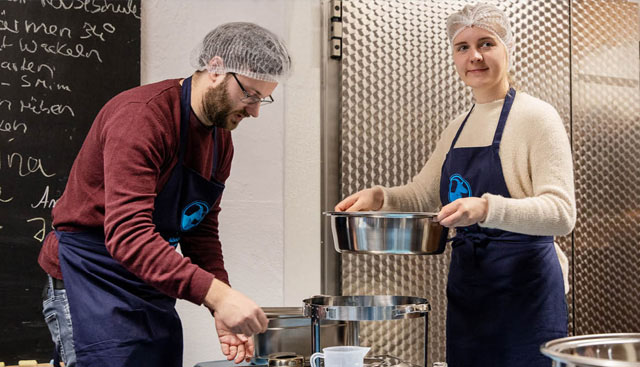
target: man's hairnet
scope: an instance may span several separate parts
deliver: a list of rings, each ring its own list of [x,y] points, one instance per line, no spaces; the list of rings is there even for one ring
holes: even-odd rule
[[[505,47],[507,51],[510,66],[515,46],[514,37],[511,28],[510,23],[503,11],[492,5],[480,3],[474,5],[467,5],[461,10],[450,15],[447,21],[447,32],[451,45],[458,34],[468,27],[478,27],[486,30],[494,34]]]
[[[211,73],[223,74],[232,72],[256,79],[273,82],[278,82],[287,78],[291,68],[291,60],[287,49],[283,41],[277,36],[268,30],[252,23],[237,22],[220,25],[206,35],[202,41],[194,50],[192,54],[192,65],[200,70],[206,69]],[[214,65],[210,62],[216,55],[222,59],[222,65]]]

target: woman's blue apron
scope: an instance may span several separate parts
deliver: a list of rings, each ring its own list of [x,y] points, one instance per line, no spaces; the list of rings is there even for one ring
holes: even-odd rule
[[[540,345],[546,341],[567,335],[567,311],[562,273],[551,236],[533,236],[473,225],[468,227],[458,228],[452,243],[453,248],[447,287],[448,306],[446,327],[447,339],[447,361],[450,367],[510,366],[527,367],[551,366],[551,361],[539,352]],[[445,205],[459,198],[474,196],[479,197],[486,193],[510,197],[503,174],[498,150],[504,129],[516,92],[512,87],[506,95],[492,144],[485,147],[453,148],[473,109],[468,114],[458,130],[443,164],[440,186],[441,202]]]
[[[59,242],[59,259],[69,303],[72,322],[74,343],[78,367],[120,366],[151,367],[163,366],[176,367],[182,366],[183,340],[181,324],[175,308],[175,299],[164,294],[139,279],[111,257],[105,246],[104,234],[100,232],[90,233],[56,232]],[[217,150],[214,145],[214,162],[210,181],[183,164],[188,138],[190,115],[191,77],[183,81],[181,93],[180,143],[178,160],[167,182],[156,198],[153,219],[156,228],[171,246],[176,246],[181,234],[197,226],[215,204],[225,187],[213,178],[217,165]],[[214,128],[214,143],[216,137]]]

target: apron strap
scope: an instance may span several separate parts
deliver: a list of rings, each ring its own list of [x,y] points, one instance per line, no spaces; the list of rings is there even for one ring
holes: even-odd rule
[[[451,150],[453,150],[456,142],[457,142],[458,139],[460,134],[464,127],[467,121],[475,106],[475,104],[474,104],[466,116],[458,130],[451,144],[450,149]]]
[[[186,150],[191,109],[191,105],[190,104],[192,77],[188,77],[183,80],[181,91],[181,111],[180,134],[179,161],[182,165],[184,161],[184,157]],[[215,173],[217,172],[219,156],[218,155],[218,146],[219,148],[218,136],[219,136],[217,127],[212,127],[212,133],[214,145],[213,150],[213,161],[211,173],[209,179],[210,180],[214,179]]]
[[[515,97],[516,93],[515,89],[511,87],[507,93],[505,98],[495,133],[492,145],[495,148],[499,148],[499,147],[506,122]]]
[[[218,127],[213,127],[212,132],[212,137],[214,145],[213,148],[213,161],[211,173],[210,177],[210,181],[215,179],[215,173],[217,172],[219,156],[218,155],[218,151],[219,143],[218,138],[219,136],[218,131]]]
[[[191,79],[193,78],[189,77],[185,79],[184,78],[181,90],[181,110],[180,133],[180,142],[178,162],[181,165],[184,161],[184,157],[186,150],[187,141],[191,107],[190,103],[191,97]]]
[[[506,122],[508,116],[514,100],[516,93],[515,89],[511,87],[507,93],[504,101],[499,120],[498,125],[495,132],[494,137],[492,144],[493,147],[499,147]],[[466,116],[458,130],[451,144],[450,149],[451,151],[453,149],[459,137],[459,136],[475,106],[475,103]]]

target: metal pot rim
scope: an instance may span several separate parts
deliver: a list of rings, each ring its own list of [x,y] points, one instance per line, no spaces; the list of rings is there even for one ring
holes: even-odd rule
[[[267,318],[298,318],[303,317],[303,307],[261,307],[263,311],[266,314]]]
[[[422,218],[433,218],[437,216],[437,213],[433,212],[403,212],[381,211],[369,211],[347,212],[327,211],[322,213],[327,216],[344,217],[359,217],[382,218],[389,219]]]
[[[583,366],[612,367],[640,367],[640,362],[633,362],[618,360],[609,360],[597,358],[573,355],[564,353],[563,350],[571,348],[593,346],[604,344],[621,344],[630,342],[640,344],[640,333],[613,333],[611,334],[598,334],[574,336],[556,339],[547,342],[540,347],[540,351],[545,355],[557,361]]]
[[[424,317],[427,313],[431,311],[431,307],[427,300],[419,297],[405,296],[379,295],[368,295],[366,296],[317,296],[302,300],[305,304],[304,310],[305,316],[318,319],[325,320],[361,321],[384,320],[393,320]]]

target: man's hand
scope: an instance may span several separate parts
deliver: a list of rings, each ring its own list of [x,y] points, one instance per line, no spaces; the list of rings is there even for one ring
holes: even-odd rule
[[[226,356],[227,360],[232,360],[237,364],[243,361],[250,362],[254,352],[254,343],[253,338],[240,334],[236,334],[230,331],[217,315],[217,312],[214,312],[215,324],[223,354]]]
[[[463,227],[475,224],[479,222],[483,222],[486,218],[488,210],[488,203],[486,199],[475,197],[467,197],[458,199],[443,207],[437,215],[437,221],[442,225],[446,227]]]
[[[253,301],[241,293],[233,289],[218,279],[214,279],[209,289],[204,301],[205,306],[215,313],[216,323],[220,322],[224,329],[234,334],[242,334],[247,337],[266,331],[268,323],[268,319],[260,307]]]

